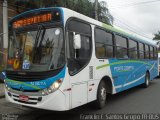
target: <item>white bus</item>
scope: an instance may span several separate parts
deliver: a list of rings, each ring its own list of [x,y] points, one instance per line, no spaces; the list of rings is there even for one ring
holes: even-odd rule
[[[149,82],[155,78],[158,74],[157,46],[151,41],[144,40],[105,24],[73,11],[65,8],[44,8],[26,12],[14,17],[9,24],[9,42],[7,66],[5,84],[5,95],[7,101],[25,106],[49,110],[62,111],[69,110],[88,103],[93,102],[97,108],[102,108],[105,106],[107,98],[107,94],[115,94],[123,91],[138,85],[142,85],[145,87],[149,87]]]
[[[159,68],[158,67],[159,71],[159,77],[160,75],[160,54],[158,50],[158,56]]]

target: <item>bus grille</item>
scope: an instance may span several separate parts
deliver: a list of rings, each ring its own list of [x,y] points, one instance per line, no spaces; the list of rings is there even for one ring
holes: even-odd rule
[[[30,95],[28,101],[22,101],[19,99],[19,95],[13,94],[12,92],[11,96],[12,94],[12,98],[14,101],[26,104],[34,105],[39,104],[37,103],[42,101],[42,97],[31,97]]]
[[[38,103],[34,102],[26,102],[15,99],[13,100],[21,103],[22,103],[35,105]]]

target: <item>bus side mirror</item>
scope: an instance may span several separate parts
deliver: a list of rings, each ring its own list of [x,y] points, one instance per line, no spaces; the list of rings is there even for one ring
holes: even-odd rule
[[[74,49],[81,49],[81,38],[80,34],[76,34],[76,36],[74,33]]]

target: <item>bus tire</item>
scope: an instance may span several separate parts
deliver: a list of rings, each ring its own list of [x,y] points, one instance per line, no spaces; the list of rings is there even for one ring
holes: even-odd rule
[[[96,105],[94,106],[98,109],[102,109],[104,106],[105,108],[107,96],[107,90],[105,82],[102,80],[99,85],[98,88],[97,95],[97,99],[94,104]]]
[[[145,79],[145,83],[143,85],[144,88],[148,88],[150,84],[150,77],[149,72],[146,72]]]

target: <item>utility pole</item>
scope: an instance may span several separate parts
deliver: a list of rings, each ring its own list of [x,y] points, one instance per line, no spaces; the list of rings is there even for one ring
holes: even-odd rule
[[[7,6],[8,8],[7,1],[8,0],[4,0],[3,5],[3,46],[6,51],[8,47],[8,11]]]
[[[8,41],[8,9],[7,0],[4,0],[3,3],[3,61],[2,66],[3,64],[3,69],[7,68],[6,67],[7,55]]]
[[[98,20],[98,0],[95,0],[95,19]]]

